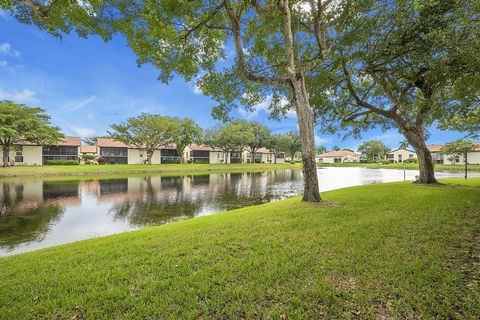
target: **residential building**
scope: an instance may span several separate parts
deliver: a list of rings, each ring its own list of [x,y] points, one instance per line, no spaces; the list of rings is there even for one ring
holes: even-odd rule
[[[391,151],[387,153],[386,157],[389,162],[392,163],[399,163],[411,161],[415,161],[417,160],[417,156],[415,152],[415,151],[410,150],[403,148],[400,148],[392,150]]]
[[[10,149],[8,157],[8,165],[13,166],[23,166],[28,165],[32,166],[37,165],[42,165],[42,146],[30,144],[26,143],[27,144],[12,146]],[[0,149],[0,165],[3,166],[3,150]]]
[[[246,149],[245,152],[245,162],[250,163],[275,163],[275,157],[274,153],[270,150],[266,148],[260,148],[255,151],[255,159],[252,159],[252,153],[250,149]],[[285,160],[285,156],[282,152],[277,158],[277,163],[283,163]]]
[[[431,145],[427,146],[432,156],[433,163],[436,164],[442,164],[446,163],[446,158],[444,154],[440,152],[443,146],[444,145],[440,145],[436,144],[438,145]]]
[[[147,161],[147,153],[144,149],[129,145],[119,141],[109,138],[97,138],[98,155],[105,159],[105,164],[145,164]],[[168,145],[154,151],[151,160],[152,164],[180,163],[180,157],[174,145]],[[191,149],[187,147],[184,152],[183,156],[185,160]]]
[[[79,161],[80,149],[80,137],[65,136],[57,145],[45,146],[42,149],[43,164],[47,164],[51,160],[70,160]]]
[[[134,146],[130,146],[120,141],[115,140],[110,138],[98,138],[97,141],[98,152],[99,156],[105,160],[104,163],[109,164],[143,164],[147,162],[147,154],[145,150],[138,148]],[[160,150],[156,150],[153,154],[151,160],[152,164],[160,164]]]
[[[449,164],[453,165],[458,164],[460,165],[465,164],[465,160],[464,155],[459,155],[455,156],[441,153],[441,149],[443,148],[443,145],[429,145],[428,148],[430,151],[434,160],[434,163]],[[470,164],[480,164],[480,142],[476,142],[477,148],[475,151],[467,153],[467,162]]]
[[[173,163],[180,163],[181,161],[181,157],[176,149],[177,148],[173,145],[169,146],[161,147],[160,151],[161,155],[161,159],[160,163],[164,164]]]
[[[186,159],[193,163],[209,163],[213,164],[222,163],[226,163],[226,159],[228,159],[228,154],[219,149],[217,149],[203,145],[193,144],[189,146],[189,152]]]
[[[357,153],[349,150],[339,150],[337,151],[332,151],[321,154],[316,156],[316,161],[320,163],[338,163],[355,162],[359,162],[360,160],[360,154]]]

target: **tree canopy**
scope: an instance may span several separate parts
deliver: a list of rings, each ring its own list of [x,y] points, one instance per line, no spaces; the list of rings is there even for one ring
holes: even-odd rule
[[[357,16],[341,37],[335,51],[336,62],[339,66],[337,76],[343,81],[335,90],[335,108],[331,110],[334,116],[352,135],[357,136],[363,131],[378,126],[384,129],[395,127],[401,132],[416,151],[420,168],[419,183],[435,183],[432,158],[425,142],[428,136],[427,128],[450,114],[455,114],[460,100],[465,104],[473,101],[459,98],[470,89],[475,89],[472,85],[480,73],[480,62],[478,56],[480,27],[473,14],[475,4],[475,0],[456,1],[452,0],[416,2],[405,0],[377,0],[375,4],[376,9]]]
[[[170,118],[171,124],[171,130],[170,134],[171,136],[171,140],[176,146],[177,152],[180,156],[181,161],[183,164],[184,159],[183,155],[185,148],[189,145],[193,143],[198,143],[202,140],[203,133],[202,129],[190,118],[184,118],[182,119],[174,117]]]
[[[26,143],[31,143],[43,145],[56,145],[64,136],[60,133],[59,128],[51,125],[50,120],[50,116],[46,115],[44,110],[40,108],[29,107],[22,104],[18,104],[5,100],[0,102],[0,143],[3,153],[3,167],[9,166],[8,160],[10,148],[14,145],[18,145]]]
[[[110,137],[116,140],[123,142],[128,145],[132,145],[147,152],[147,163],[151,164],[152,154],[161,147],[173,143],[173,138],[174,126],[172,121],[167,117],[145,113],[143,113],[138,116],[129,118],[125,123],[111,125],[112,131],[108,131]]]
[[[386,154],[389,150],[385,145],[384,143],[378,140],[370,140],[372,141],[367,141],[363,143],[358,147],[358,151],[365,157],[366,157],[367,161],[372,162],[378,161],[384,158]]]

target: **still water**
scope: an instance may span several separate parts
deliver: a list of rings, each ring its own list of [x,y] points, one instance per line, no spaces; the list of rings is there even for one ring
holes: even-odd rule
[[[261,173],[244,173],[214,174],[194,176],[141,176],[87,180],[57,180],[34,178],[22,181],[18,180],[0,180],[0,256],[8,255],[90,238],[102,236],[216,213],[237,208],[274,201],[297,195],[302,192],[302,171],[288,169]],[[404,178],[404,170],[355,168],[323,168],[318,170],[321,192],[351,186],[396,181],[413,180],[419,171],[407,170]],[[461,176],[461,173],[437,173],[437,177],[448,177]]]

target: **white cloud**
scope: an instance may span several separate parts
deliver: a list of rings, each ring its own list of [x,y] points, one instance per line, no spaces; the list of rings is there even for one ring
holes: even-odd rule
[[[96,115],[91,113],[88,113],[86,116],[88,120],[93,121],[97,120],[96,119]]]
[[[69,112],[78,110],[85,107],[93,101],[94,101],[96,97],[95,96],[91,96],[87,98],[80,101],[77,100],[77,101],[71,103],[65,108],[64,108],[63,112]]]
[[[5,42],[0,44],[0,53],[7,55],[12,56],[16,58],[20,58],[20,52],[17,50],[13,50],[11,44],[7,42]]]
[[[70,129],[76,134],[82,137],[85,137],[92,136],[96,133],[95,129],[86,127],[78,126],[70,126]]]
[[[258,104],[253,106],[253,111],[250,111],[242,107],[239,108],[238,111],[243,117],[247,119],[251,119],[256,117],[259,115],[260,111],[262,111],[266,113],[270,113],[269,107],[272,101],[272,97],[270,94],[264,101]],[[294,118],[296,117],[296,112],[292,110],[288,110],[286,114],[287,117]],[[282,107],[286,106],[287,102],[286,98],[284,97],[283,96],[280,103]]]
[[[3,90],[0,87],[0,100],[10,100],[16,103],[35,103],[39,101],[39,100],[36,96],[35,92],[31,91],[33,90],[25,89],[18,91],[10,92]]]
[[[0,61],[0,67],[6,67],[8,65],[7,61],[1,60]]]
[[[331,138],[323,138],[317,135],[315,135],[315,145],[319,145],[328,144],[332,142],[334,140]]]

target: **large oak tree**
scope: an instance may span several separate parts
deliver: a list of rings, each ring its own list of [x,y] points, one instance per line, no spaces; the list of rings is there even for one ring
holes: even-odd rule
[[[5,100],[0,102],[0,143],[3,153],[3,166],[6,167],[9,165],[9,153],[12,146],[30,143],[41,145],[56,145],[64,136],[60,133],[59,128],[51,125],[49,116],[45,114],[43,109],[28,107],[22,104],[18,104]]]
[[[396,127],[416,151],[420,170],[418,183],[436,183],[431,154],[426,146],[427,130],[431,125],[439,124],[447,118],[458,119],[458,127],[467,126],[469,117],[458,118],[460,110],[467,110],[471,116],[478,105],[478,87],[471,86],[480,75],[480,62],[478,56],[480,27],[475,14],[475,0],[458,1],[452,0],[417,2],[405,0],[380,0],[375,2],[376,10],[357,17],[340,39],[340,45],[336,47],[336,55],[339,68],[339,76],[344,79],[342,85],[336,88],[336,106],[331,113],[355,135],[376,126],[380,126],[384,129]],[[476,95],[477,101],[462,98],[470,91]],[[475,123],[471,123],[471,128],[475,128]]]

